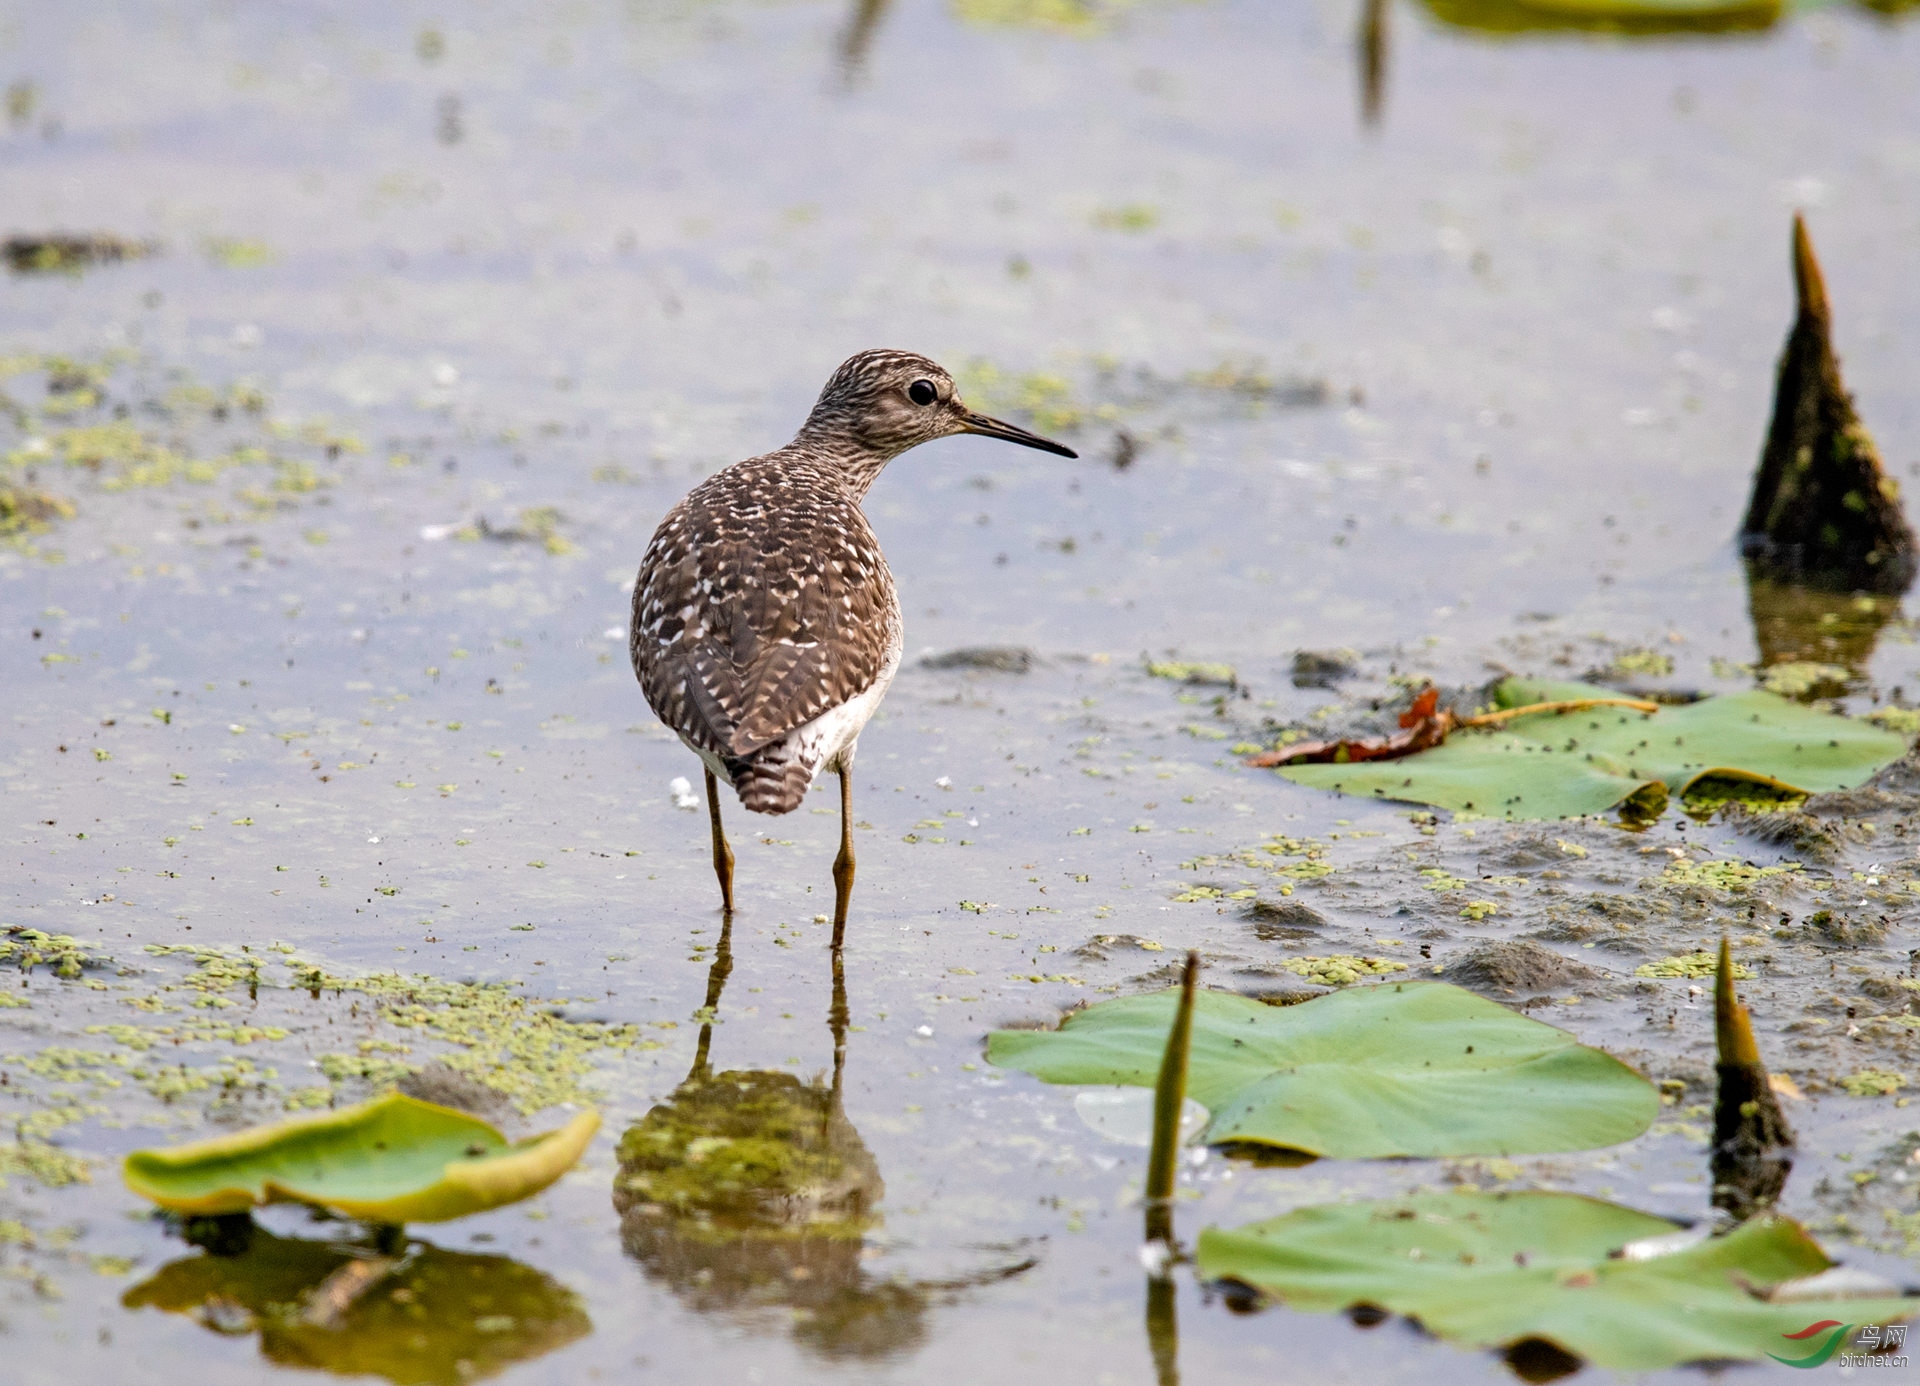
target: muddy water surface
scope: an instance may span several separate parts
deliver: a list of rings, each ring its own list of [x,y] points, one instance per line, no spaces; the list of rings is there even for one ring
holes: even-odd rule
[[[1482,940],[1529,938],[1564,964],[1482,983],[1668,1081],[1669,1111],[1641,1141],[1576,1157],[1262,1169],[1214,1157],[1189,1169],[1183,1235],[1342,1195],[1454,1183],[1591,1190],[1677,1217],[1703,1214],[1711,1016],[1688,982],[1633,973],[1734,932],[1766,1052],[1805,1092],[1789,1207],[1857,1262],[1912,1280],[1914,1118],[1860,1073],[1920,1081],[1905,1023],[1916,929],[1906,780],[1830,805],[1825,834],[1772,845],[1670,814],[1654,827],[1427,822],[1243,769],[1235,752],[1324,709],[1350,721],[1416,678],[1475,686],[1499,669],[1713,692],[1748,686],[1760,661],[1839,665],[1821,690],[1861,713],[1920,689],[1910,632],[1895,608],[1750,595],[1730,546],[1790,310],[1786,224],[1805,207],[1825,260],[1849,382],[1895,473],[1919,471],[1920,32],[1894,15],[1834,6],[1757,31],[1629,36],[1517,27],[1513,11],[1391,10],[1374,122],[1363,120],[1361,16],[1346,5],[883,3],[418,7],[0,7],[0,201],[8,232],[99,231],[160,245],[150,257],[5,281],[5,479],[69,500],[78,513],[0,549],[6,864],[0,920],[75,942],[6,987],[0,1043],[7,1120],[61,1152],[0,1186],[0,1310],[12,1380],[228,1381],[315,1367],[408,1381],[640,1379],[1153,1380],[1136,1246],[1142,1153],[1081,1123],[1071,1094],[985,1065],[985,1031],[1165,981],[1179,949],[1199,947],[1212,985],[1298,992],[1332,955],[1446,970]],[[907,604],[909,661],[863,744],[856,786],[861,874],[842,975],[826,952],[834,798],[773,821],[732,810],[742,907],[723,941],[701,815],[669,788],[697,765],[649,716],[624,660],[627,589],[656,519],[700,475],[787,438],[834,363],[877,343],[921,348],[955,368],[975,402],[1069,439],[1079,463],[958,439],[901,458],[869,500]],[[359,1357],[249,1301],[261,1283],[325,1273],[344,1228],[277,1211],[232,1282],[120,1192],[112,1162],[132,1148],[362,1095],[443,1055],[428,1079],[532,1131],[593,1100],[607,1125],[580,1168],[531,1205],[429,1229],[404,1301]],[[1227,1308],[1179,1282],[1179,1367],[1189,1381],[1502,1380],[1510,1368],[1390,1323]],[[786,1211],[673,1176],[757,1139]],[[1141,655],[1232,664],[1233,687],[1150,678]],[[979,645],[1030,650],[995,669],[919,662]],[[1345,676],[1294,675],[1298,650],[1344,650]]]

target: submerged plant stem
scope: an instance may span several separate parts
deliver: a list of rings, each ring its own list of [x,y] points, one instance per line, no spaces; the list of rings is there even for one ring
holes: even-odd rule
[[[1169,1275],[1149,1276],[1146,1291],[1146,1331],[1155,1374],[1156,1386],[1179,1386],[1178,1350],[1177,1285]]]

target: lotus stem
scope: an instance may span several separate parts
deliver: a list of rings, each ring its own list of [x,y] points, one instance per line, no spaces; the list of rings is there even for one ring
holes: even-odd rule
[[[1156,1085],[1150,1159],[1145,1185],[1147,1240],[1172,1243],[1171,1212],[1178,1162],[1180,1117],[1185,1097],[1192,1022],[1200,963],[1198,951],[1188,951],[1183,970],[1180,995]]]
[[[1797,310],[1801,316],[1827,323],[1831,317],[1822,271],[1814,252],[1803,215],[1796,211],[1792,231],[1792,258],[1796,289]]]
[[[1735,993],[1730,947],[1724,935],[1721,940],[1715,989],[1715,1020],[1717,1051],[1714,1136],[1710,1159],[1713,1204],[1740,1222],[1776,1204],[1792,1167],[1793,1132],[1786,1122],[1760,1055],[1748,1012]]]
[[[1462,727],[1484,727],[1497,725],[1519,717],[1539,713],[1568,713],[1581,711],[1596,707],[1624,707],[1651,714],[1659,710],[1659,704],[1650,700],[1626,698],[1593,698],[1550,701],[1458,718],[1458,725]]]
[[[1718,1062],[1723,1065],[1763,1066],[1747,1008],[1738,1001],[1734,986],[1733,968],[1728,940],[1724,935],[1720,942],[1715,991],[1715,1019]]]
[[[1803,216],[1795,215],[1792,234],[1792,263],[1798,308],[1776,371],[1772,416],[1740,532],[1741,551],[1755,573],[1782,583],[1895,596],[1907,590],[1920,570],[1920,544],[1902,510],[1896,489],[1844,383],[1833,345],[1831,305]]]

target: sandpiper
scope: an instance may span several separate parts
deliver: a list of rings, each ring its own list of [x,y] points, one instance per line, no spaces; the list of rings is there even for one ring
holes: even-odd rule
[[[733,464],[697,486],[666,515],[645,551],[634,590],[630,642],[631,662],[651,708],[704,763],[714,862],[726,914],[733,912],[733,857],[722,824],[716,777],[725,777],[750,811],[779,815],[797,808],[822,768],[838,774],[841,794],[841,839],[835,866],[834,946],[841,942],[855,872],[849,781],[859,735],[886,692],[901,660],[904,621],[893,578],[860,503],[889,460],[918,444],[961,433],[994,437],[1072,458],[1072,449],[966,407],[947,371],[922,355],[871,349],[849,358],[830,378],[795,439],[778,450]]]

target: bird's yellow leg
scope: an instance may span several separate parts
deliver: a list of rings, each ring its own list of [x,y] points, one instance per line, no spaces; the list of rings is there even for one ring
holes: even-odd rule
[[[841,842],[833,867],[833,877],[836,888],[836,896],[832,947],[837,950],[841,947],[855,873],[855,860],[852,839],[851,784],[850,769],[844,762],[838,770],[841,795]]]
[[[705,772],[705,787],[710,811],[713,863],[721,890],[724,914],[730,917],[734,909],[733,886],[734,855],[727,841],[722,824],[720,803],[716,778],[709,767]]]

